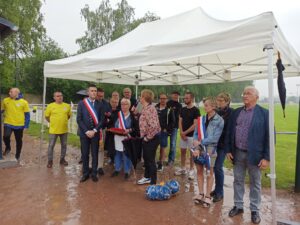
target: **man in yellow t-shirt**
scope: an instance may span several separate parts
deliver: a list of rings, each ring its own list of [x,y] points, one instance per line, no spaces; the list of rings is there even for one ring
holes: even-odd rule
[[[53,162],[53,150],[58,136],[60,137],[61,145],[61,151],[60,164],[65,166],[69,165],[65,158],[67,147],[68,124],[68,121],[71,115],[71,108],[69,104],[63,102],[63,96],[62,92],[56,91],[53,96],[55,101],[47,106],[45,113],[45,117],[46,119],[50,124],[49,135],[48,158],[48,162],[47,166],[48,168],[52,168]]]
[[[7,154],[11,151],[10,138],[13,131],[15,136],[16,142],[16,152],[15,157],[19,162],[22,146],[23,130],[28,128],[30,120],[29,106],[27,101],[23,99],[23,98],[20,94],[20,90],[17,88],[11,88],[9,92],[9,97],[5,98],[2,103],[1,107],[4,112],[4,133],[3,138],[5,145],[5,150],[4,155],[9,155]]]

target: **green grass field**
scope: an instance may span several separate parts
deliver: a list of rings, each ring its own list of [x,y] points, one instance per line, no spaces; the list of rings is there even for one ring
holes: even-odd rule
[[[295,177],[296,153],[296,148],[297,134],[276,134],[276,151],[275,155],[276,159],[276,177],[277,175],[276,184],[278,189],[291,189],[294,187]],[[282,132],[286,131],[291,132],[297,132],[298,120],[298,105],[287,105],[286,110],[286,118],[283,118],[282,110],[280,105],[275,105],[275,126],[277,132]],[[40,132],[41,126],[33,122],[32,121],[29,129],[28,133],[33,136],[40,136]],[[78,136],[70,134],[68,138],[68,143],[73,146],[80,147],[80,142]],[[263,177],[262,182],[264,187],[270,187],[270,179],[264,176]],[[180,151],[178,147],[176,157],[178,161],[180,158]],[[228,168],[232,167],[231,163],[226,161],[224,165]],[[47,141],[48,138],[48,129],[46,129],[44,137]],[[179,146],[179,136],[178,134],[177,142],[177,146]],[[202,114],[204,110],[200,109]],[[270,171],[266,171],[267,174]]]

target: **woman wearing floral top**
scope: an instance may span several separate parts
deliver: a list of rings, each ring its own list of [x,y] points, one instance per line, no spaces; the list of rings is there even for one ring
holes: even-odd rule
[[[157,176],[157,172],[155,160],[156,150],[159,144],[159,135],[161,130],[157,113],[155,107],[151,104],[154,98],[154,93],[150,90],[146,89],[141,92],[141,96],[140,101],[143,107],[139,120],[140,133],[143,140],[142,144],[145,169],[144,177],[138,181],[138,184],[156,184]]]

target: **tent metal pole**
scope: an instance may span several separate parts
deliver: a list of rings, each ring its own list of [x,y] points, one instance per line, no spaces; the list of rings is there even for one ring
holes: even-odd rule
[[[138,99],[138,83],[136,83],[135,88],[135,98]]]
[[[275,225],[277,224],[276,217],[276,183],[275,162],[275,144],[274,119],[274,93],[273,72],[273,45],[268,47],[267,46],[268,60],[268,88],[269,94],[268,92],[269,98],[269,135],[270,157],[270,172],[269,176],[271,180],[271,189],[272,209],[272,224]]]
[[[43,94],[43,100],[42,109],[41,126],[41,132],[40,141],[39,158],[39,166],[41,166],[41,157],[43,144],[44,134],[44,115],[45,107],[46,95],[46,91],[47,79],[48,78],[44,77]]]
[[[295,180],[295,191],[296,193],[300,193],[300,98],[297,90],[297,96],[299,99],[298,119],[298,127],[297,142],[296,159],[296,163]],[[298,84],[297,87],[298,89]]]

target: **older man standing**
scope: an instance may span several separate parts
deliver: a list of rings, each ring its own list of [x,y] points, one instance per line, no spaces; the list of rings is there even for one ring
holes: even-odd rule
[[[65,158],[67,147],[68,125],[68,121],[71,115],[71,108],[69,104],[63,102],[63,95],[61,91],[57,91],[53,93],[54,102],[49,104],[46,109],[45,114],[45,118],[50,124],[49,135],[48,158],[48,162],[47,167],[52,169],[53,163],[53,151],[57,138],[60,137],[61,147],[60,165],[68,166],[68,163]]]
[[[243,95],[243,100],[244,106],[236,109],[233,113],[228,125],[228,136],[227,136],[225,149],[227,153],[227,158],[233,162],[234,166],[234,207],[229,211],[229,216],[233,217],[244,212],[243,207],[244,185],[246,170],[248,170],[250,181],[250,201],[251,219],[254,224],[260,223],[261,219],[259,214],[259,210],[261,201],[261,170],[267,168],[269,164],[269,136],[268,113],[269,111],[256,104],[259,98],[259,92],[255,87],[249,86],[244,89]]]
[[[29,127],[30,120],[30,116],[28,102],[19,96],[20,92],[19,88],[11,88],[9,92],[9,96],[3,100],[1,109],[4,111],[4,133],[3,137],[5,145],[5,150],[4,155],[7,155],[11,151],[10,138],[13,131],[15,136],[16,142],[16,152],[15,157],[19,162],[22,146],[23,130]]]

